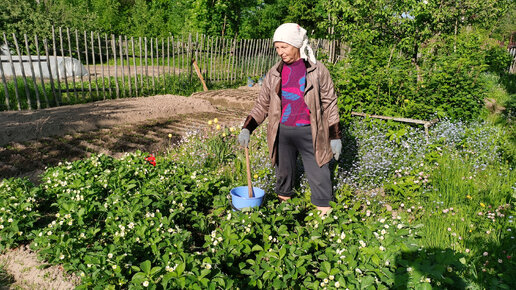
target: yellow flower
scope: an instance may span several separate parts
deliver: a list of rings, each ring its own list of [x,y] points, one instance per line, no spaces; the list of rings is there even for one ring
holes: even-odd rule
[[[226,137],[226,133],[224,133],[223,132],[222,137]]]
[[[404,100],[405,103],[409,103],[409,100],[407,99]]]
[[[480,206],[485,207],[485,204],[484,203],[480,203]]]
[[[467,197],[468,199],[472,199],[472,198],[468,193]]]
[[[255,173],[253,177],[256,179],[258,178],[258,175],[256,174]]]
[[[221,127],[218,123],[216,126],[216,130],[220,130],[221,128]]]
[[[172,138],[172,134],[169,133],[168,136],[168,138]]]
[[[215,117],[213,121],[216,125],[218,123],[218,119],[216,118]]]
[[[211,121],[210,119],[208,122],[208,125],[212,125],[213,123],[212,119]]]
[[[231,127],[229,128],[230,132],[236,131],[235,130],[235,128],[233,127]]]

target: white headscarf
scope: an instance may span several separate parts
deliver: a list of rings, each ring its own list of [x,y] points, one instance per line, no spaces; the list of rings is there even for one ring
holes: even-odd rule
[[[311,62],[316,63],[316,59],[312,49],[309,45],[307,35],[306,36],[307,31],[299,25],[295,23],[286,23],[279,26],[276,30],[273,37],[273,43],[278,41],[287,43],[295,47],[300,49],[300,57],[306,60],[309,59]]]

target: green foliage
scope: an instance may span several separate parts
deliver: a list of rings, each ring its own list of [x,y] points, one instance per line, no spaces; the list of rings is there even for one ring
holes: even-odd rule
[[[38,204],[39,192],[32,183],[25,179],[5,179],[0,184],[0,253],[7,249],[12,248],[33,238],[31,231],[33,227],[40,215],[39,210],[36,208]]]
[[[336,64],[332,71],[339,97],[339,105],[345,119],[351,110],[374,114],[405,117],[428,120],[438,117],[469,120],[478,117],[483,113],[484,99],[497,93],[489,86],[483,73],[488,71],[494,74],[504,74],[510,60],[508,53],[495,42],[491,41],[482,30],[463,31],[458,37],[443,37],[434,39],[432,43],[420,50],[421,55],[416,63],[404,57],[404,53],[396,46],[371,45],[368,41],[358,42],[344,61]]]

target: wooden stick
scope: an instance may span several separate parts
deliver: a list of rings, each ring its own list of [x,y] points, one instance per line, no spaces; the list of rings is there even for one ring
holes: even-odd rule
[[[4,88],[5,96],[6,109],[9,110],[10,110],[10,106],[9,93],[7,81],[5,75],[3,68],[3,64],[4,63],[0,62],[0,73],[1,75]]]
[[[39,92],[37,84],[36,79],[33,62],[32,61],[32,57],[29,48],[27,35],[25,33],[24,35],[25,46],[27,53],[28,58],[29,56],[29,61],[30,69],[34,86],[37,104],[37,109],[40,109],[41,107],[40,101]]]
[[[17,80],[16,73],[13,62],[11,54],[8,54],[8,57],[11,68],[13,78],[15,93],[17,104],[17,109],[20,110],[21,110],[21,106],[19,96]],[[5,33],[3,33],[4,41],[6,46],[8,46],[7,38]]]
[[[32,108],[29,89],[25,72],[22,58],[18,43],[14,33],[12,34],[14,43],[16,48],[16,52],[17,52],[23,80],[26,94],[27,104],[29,110],[33,109]]]
[[[125,83],[125,77],[124,62],[124,58],[122,44],[122,37],[123,36],[119,35],[118,46],[119,50],[119,54],[121,71],[121,96],[123,97],[127,97],[127,93]]]
[[[57,90],[57,96],[58,96],[56,104],[58,107],[62,102],[62,92],[60,76],[58,67],[57,52],[57,48],[55,36],[55,29],[53,25],[52,28],[52,39],[53,51],[54,61],[56,73],[57,87],[56,92]]]
[[[134,74],[135,80],[134,78],[135,94],[136,96],[140,96],[138,94],[138,81],[137,70],[135,52],[135,48],[134,37],[131,37],[131,43],[133,62]],[[141,55],[139,59],[141,60],[141,59]],[[141,61],[140,62],[140,67],[141,65]]]
[[[125,47],[125,51],[127,63],[127,72],[128,70],[127,77],[128,83],[129,97],[133,97],[132,92],[132,88],[131,81],[132,83],[131,76],[131,69],[129,55],[128,48],[129,44],[128,41],[127,36],[124,36]],[[136,96],[137,96],[136,92],[135,95]]]
[[[102,50],[100,35],[100,33],[97,33],[98,46],[99,50],[99,56],[101,68],[101,76],[102,84],[103,100],[107,99],[106,98],[105,78],[103,61]],[[108,61],[107,57],[106,56],[106,61]],[[107,46],[107,41],[106,43],[106,48]]]
[[[89,66],[89,56],[87,40],[87,33],[88,32],[84,31],[84,46],[86,61],[86,65],[88,69],[88,87],[90,99],[93,99],[91,83],[91,69]]]
[[[59,27],[59,38],[61,55],[63,62],[63,71],[64,77],[63,75],[66,91],[66,95],[68,103],[69,104],[71,99],[70,94],[70,88],[69,88],[67,72],[66,65],[66,59],[64,51],[63,40],[62,31],[62,27]],[[62,103],[62,98],[61,101]]]
[[[95,55],[94,38],[94,34],[92,31],[90,34],[91,52],[92,60],[92,64],[94,68],[95,79],[95,83],[96,99],[91,98],[94,100],[98,100],[99,98],[99,90],[98,77],[96,61]]]
[[[197,74],[199,78],[200,79],[203,86],[204,91],[208,91],[208,89],[205,82],[200,70],[195,59],[193,59],[192,62],[196,71]]]
[[[70,35],[70,30],[71,29],[67,28],[67,36],[68,48],[70,60],[72,76],[72,80],[74,96],[74,102],[78,102],[79,99],[78,94],[76,89],[75,70],[74,71],[73,56]]]
[[[249,198],[253,198],[254,194],[253,193],[253,189],[251,181],[250,162],[248,147],[245,147],[246,163],[247,178],[248,188],[248,192]]]
[[[105,42],[106,52],[106,65],[107,63],[109,67],[109,45],[108,36],[106,33],[104,37]],[[112,99],[112,94],[113,96],[111,85],[111,77],[110,72],[107,77],[107,84],[109,91],[109,98]],[[109,70],[108,71],[109,73]]]
[[[428,128],[430,127],[439,121],[438,119],[434,119],[430,121],[418,120],[417,119],[403,118],[386,116],[376,115],[369,115],[364,113],[352,112],[351,113],[352,116],[358,116],[374,118],[380,119],[397,121],[401,122],[419,124],[424,126],[425,134],[427,142],[428,140]]]
[[[120,90],[118,80],[118,74],[116,50],[116,42],[114,34],[111,34],[111,38],[112,48],[114,63],[114,74],[115,72],[114,80],[116,88],[116,98],[118,99],[120,96]]]
[[[47,61],[47,67],[49,74],[50,83],[54,100],[56,106],[58,106],[58,97],[56,91],[52,74],[48,45],[46,37],[45,39],[44,37],[43,42],[44,48]],[[47,105],[50,106],[50,104]]]
[[[76,50],[79,63],[82,65],[80,48],[79,47],[79,42],[78,31],[76,28],[75,33],[75,38]],[[82,101],[85,102],[85,96],[84,85],[84,81],[82,71],[80,75],[81,85],[81,93]]]

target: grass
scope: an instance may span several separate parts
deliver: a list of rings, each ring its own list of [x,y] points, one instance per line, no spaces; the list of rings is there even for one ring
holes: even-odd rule
[[[12,275],[11,275],[5,270],[5,266],[0,264],[0,289],[9,289],[10,285],[12,285],[15,281]]]

